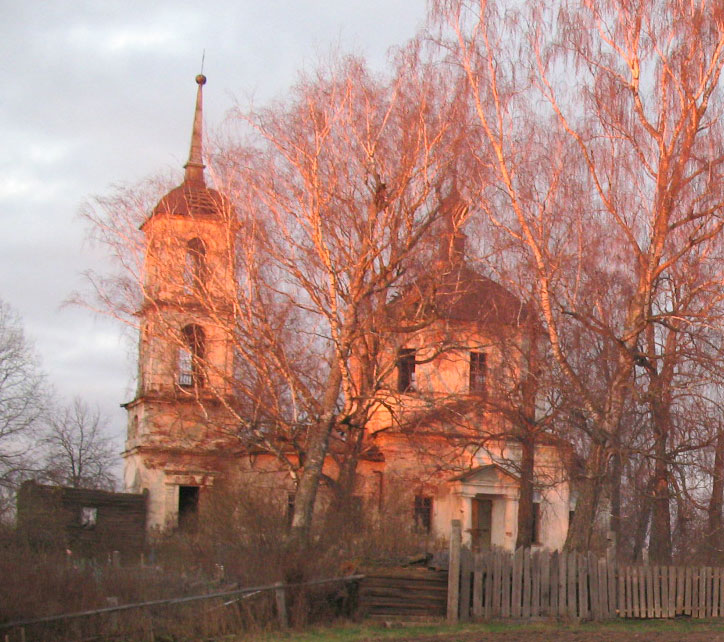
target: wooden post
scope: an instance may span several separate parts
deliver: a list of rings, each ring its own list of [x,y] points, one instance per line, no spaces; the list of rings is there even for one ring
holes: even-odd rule
[[[449,555],[447,616],[447,621],[453,623],[458,622],[459,602],[460,576],[460,566],[461,544],[462,536],[460,520],[452,520]]]
[[[284,629],[288,628],[288,616],[286,604],[286,592],[283,586],[282,582],[276,582],[275,597],[278,619],[280,628]]]

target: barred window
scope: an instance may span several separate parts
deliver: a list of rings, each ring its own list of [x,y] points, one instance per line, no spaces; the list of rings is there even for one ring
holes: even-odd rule
[[[205,340],[203,328],[192,324],[184,327],[181,332],[182,338],[184,345],[178,349],[178,384],[183,387],[202,386],[204,381],[203,372],[203,363],[205,347]]]
[[[482,352],[471,351],[469,365],[469,393],[480,396],[485,396],[486,392],[487,366],[486,353]]]
[[[414,499],[414,520],[416,528],[420,531],[426,533],[431,533],[432,517],[432,497],[427,496],[417,495]]]

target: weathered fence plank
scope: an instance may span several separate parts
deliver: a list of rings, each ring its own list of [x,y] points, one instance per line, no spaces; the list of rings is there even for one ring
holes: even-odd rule
[[[637,618],[672,618],[682,614],[697,618],[724,617],[724,568],[662,566],[656,565],[620,566],[613,557],[598,558],[594,553],[564,553],[541,550],[519,549],[513,553],[497,550],[473,554],[466,548],[455,544],[460,531],[451,537],[450,570],[447,581],[447,610],[450,621],[500,617],[505,618],[536,618],[542,616],[565,616],[578,619]],[[394,592],[388,596],[397,600],[402,597]]]
[[[719,568],[714,568],[712,578],[712,606],[711,617],[719,617],[719,592],[720,570]]]
[[[608,562],[606,558],[602,558],[597,560],[599,584],[599,618],[606,619],[611,616],[611,610],[608,598]]]
[[[692,617],[699,618],[701,617],[700,612],[700,599],[701,577],[702,573],[700,567],[694,567],[692,570]]]
[[[567,591],[567,561],[568,555],[563,551],[559,556],[559,589],[558,612],[558,616],[565,616],[567,613],[567,597],[566,599]]]
[[[593,553],[589,552],[587,556],[587,566],[589,577],[589,593],[591,614],[592,619],[597,620],[601,619],[601,613],[599,591],[598,563]]]
[[[501,591],[502,559],[501,555],[496,554],[493,558],[493,580],[492,603],[492,612],[494,617],[499,617],[501,614]]]
[[[485,617],[489,620],[492,616],[492,605],[493,583],[493,575],[494,571],[492,553],[487,553],[485,557],[486,574],[484,595],[485,609]]]
[[[589,617],[588,598],[588,568],[587,559],[584,554],[579,554],[577,557],[578,571],[578,589],[579,599],[578,610],[579,612],[578,617],[586,619]]]
[[[558,587],[559,581],[559,555],[558,551],[554,551],[550,558],[550,606],[549,615],[554,616],[558,614],[558,603],[559,591]]]
[[[618,605],[616,593],[617,588],[616,565],[615,555],[609,555],[607,558],[608,584],[608,600],[609,616],[613,617],[617,615],[617,607]]]
[[[646,565],[645,569],[646,577],[647,605],[647,617],[652,618],[656,617],[655,612],[655,602],[654,579],[654,567]]]
[[[461,621],[469,621],[470,617],[471,597],[472,556],[471,552],[466,546],[461,548],[460,557],[461,576],[460,589],[460,603],[459,616]]]
[[[568,570],[568,586],[567,595],[568,615],[573,618],[578,616],[577,604],[576,579],[577,565],[576,553],[569,553],[567,562]]]
[[[630,567],[630,570],[632,578],[632,586],[633,606],[633,610],[632,617],[639,618],[640,616],[639,599],[640,601],[639,582],[639,576],[638,569],[634,567]]]
[[[641,618],[649,618],[649,606],[648,599],[650,596],[650,590],[647,595],[647,576],[651,568],[647,565],[637,568],[639,575],[639,583]]]
[[[545,616],[550,615],[551,589],[550,566],[551,556],[548,551],[542,551],[540,554],[540,611],[540,615]]]
[[[483,614],[483,558],[482,553],[478,552],[474,554],[473,567],[473,588],[472,611],[473,616],[476,620],[482,618]]]
[[[461,524],[460,520],[453,520],[451,533],[449,555],[448,587],[447,618],[448,622],[457,622],[459,610],[460,568],[461,542],[462,537]]]
[[[523,559],[523,593],[522,616],[524,618],[529,618],[531,614],[530,605],[531,607],[531,560],[530,549],[525,549]]]
[[[619,567],[618,572],[618,598],[617,603],[618,615],[621,617],[630,617],[630,610],[628,606],[627,597],[630,593],[630,586],[627,591],[626,584],[626,571],[625,567]]]
[[[668,617],[668,587],[669,583],[668,576],[668,567],[665,566],[660,567],[661,589],[661,609],[658,617],[662,617],[663,618]]]
[[[501,594],[501,611],[502,617],[510,617],[511,611],[511,587],[512,561],[510,555],[505,554],[502,560],[502,571]]]
[[[540,551],[536,550],[533,554],[531,558],[532,589],[531,606],[531,617],[539,617],[541,610],[541,572]]]
[[[520,619],[522,611],[522,592],[523,570],[523,561],[524,549],[520,548],[515,551],[513,559],[513,575],[512,598],[512,616]]]

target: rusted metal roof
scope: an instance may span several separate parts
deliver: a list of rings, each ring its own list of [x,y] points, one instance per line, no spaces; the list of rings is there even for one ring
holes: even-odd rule
[[[163,197],[154,209],[152,216],[160,214],[168,214],[178,216],[187,216],[193,218],[224,218],[231,210],[231,205],[227,198],[216,190],[207,187],[202,183],[184,181],[181,185],[175,188]]]

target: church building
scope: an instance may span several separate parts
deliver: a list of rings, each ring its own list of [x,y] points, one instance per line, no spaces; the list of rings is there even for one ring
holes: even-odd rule
[[[418,528],[434,538],[447,538],[453,518],[462,521],[464,540],[476,549],[495,547],[513,549],[516,543],[522,451],[510,406],[521,388],[531,349],[529,331],[532,322],[524,306],[506,289],[476,272],[465,259],[465,236],[452,226],[440,244],[440,257],[427,277],[392,303],[400,314],[420,314],[422,305],[435,310],[436,318],[388,355],[392,394],[379,400],[365,430],[368,447],[357,465],[355,493],[366,510],[376,510],[393,497]],[[148,528],[162,531],[183,526],[214,489],[231,479],[245,489],[261,484],[284,503],[293,501],[294,486],[270,453],[244,451],[232,409],[234,369],[233,328],[235,281],[235,241],[238,223],[231,200],[205,183],[202,138],[202,95],[206,77],[199,75],[190,152],[182,183],[163,197],[142,225],[146,248],[140,326],[137,393],[125,406],[128,412],[124,478],[128,492],[148,492]],[[534,444],[533,540],[542,547],[559,550],[564,544],[573,503],[564,464],[566,448],[541,432]],[[454,189],[440,206],[451,220],[467,207]],[[439,353],[441,336],[451,348]]]

